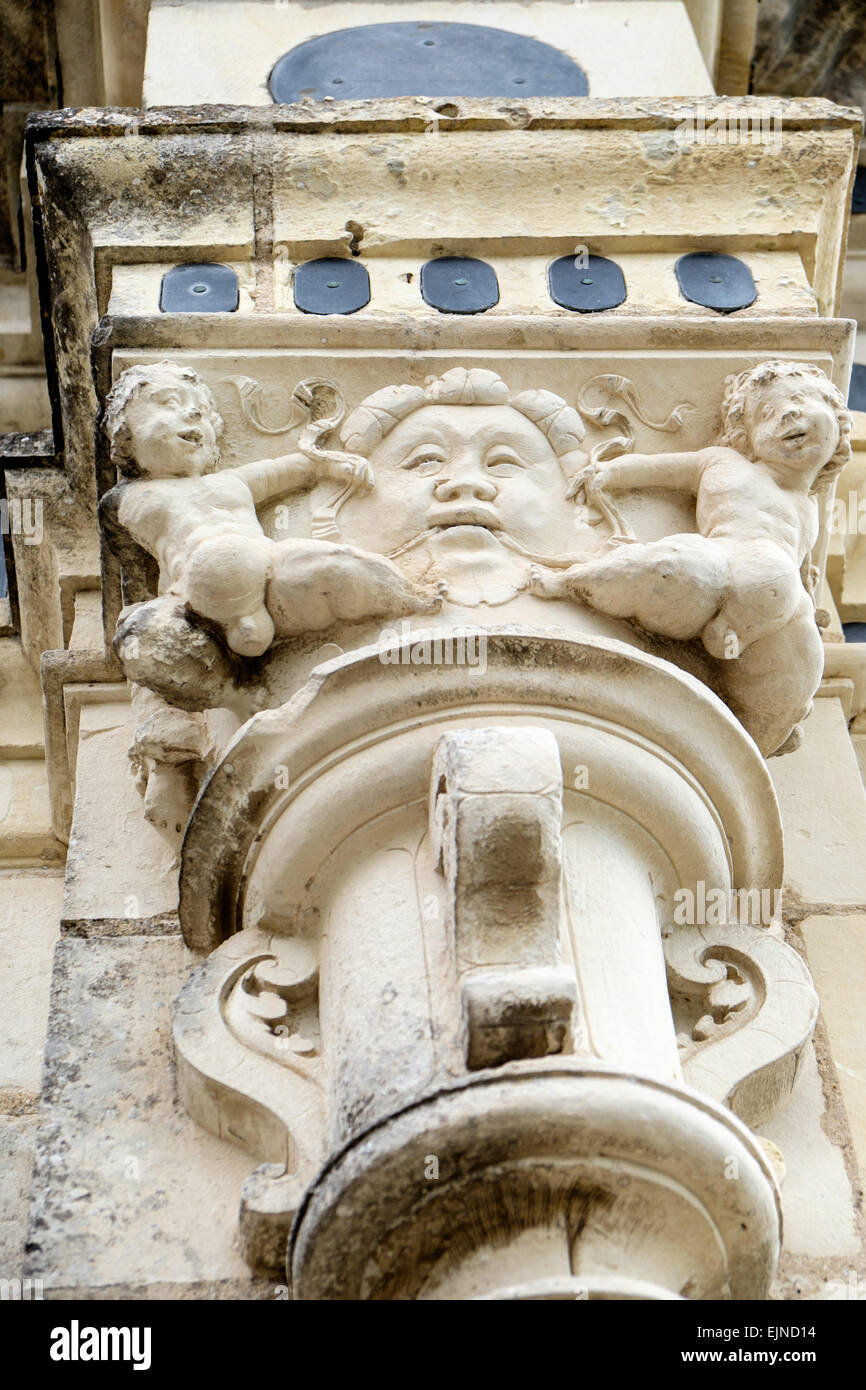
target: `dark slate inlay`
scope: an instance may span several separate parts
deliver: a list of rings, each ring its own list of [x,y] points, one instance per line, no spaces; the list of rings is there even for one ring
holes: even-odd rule
[[[239,303],[238,276],[233,269],[225,265],[205,263],[175,266],[162,277],[159,308],[163,312],[189,312],[208,313],[237,311]]]
[[[293,287],[294,301],[297,308],[306,313],[322,315],[333,314],[350,314],[364,307],[370,301],[370,285],[368,271],[359,261],[340,258],[321,258],[300,264],[295,271]]]
[[[861,214],[866,213],[866,165],[859,165],[856,171],[852,194],[851,210],[852,214]]]
[[[843,624],[843,630],[846,642],[866,642],[866,623],[862,622],[851,622]]]
[[[443,313],[470,314],[484,312],[499,302],[499,288],[495,272],[489,264],[479,259],[464,257],[444,257],[424,263],[421,273],[421,293],[425,302]]]
[[[858,411],[866,411],[866,365],[855,363],[852,367],[847,404],[850,409]]]
[[[3,535],[0,535],[0,598],[5,598],[8,594],[8,581],[6,569],[5,550]]]
[[[586,268],[580,265],[576,256],[566,256],[558,259],[551,264],[548,271],[549,292],[555,303],[564,308],[584,313],[600,311],[616,307],[626,300],[626,286],[622,269],[613,261],[604,257],[588,255]]]
[[[723,253],[691,253],[680,257],[675,268],[679,288],[686,299],[719,312],[730,312],[750,306],[758,296],[750,269],[739,258]]]
[[[552,46],[535,39],[488,26],[442,22],[392,22],[346,28],[305,41],[279,58],[270,75],[269,88],[274,102],[290,103],[309,98],[359,99],[404,96],[482,97],[585,96],[589,89],[586,74],[573,59]]]

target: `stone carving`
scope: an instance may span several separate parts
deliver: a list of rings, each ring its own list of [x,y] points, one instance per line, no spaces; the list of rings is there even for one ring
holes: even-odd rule
[[[839,393],[815,366],[767,362],[727,382],[721,443],[678,453],[615,453],[634,442],[630,417],[663,434],[680,430],[689,407],[683,402],[657,421],[643,408],[635,384],[622,376],[593,376],[577,394],[583,409],[599,427],[614,426],[619,433],[586,451],[584,419],[564,399],[545,390],[513,392],[494,371],[456,367],[424,384],[386,386],[347,411],[335,384],[311,378],[293,388],[286,425],[267,425],[261,417],[261,392],[251,377],[232,377],[246,422],[263,434],[299,427],[294,451],[279,458],[220,469],[218,442],[223,426],[209,390],[197,374],[172,362],[126,369],[109,395],[104,421],[121,480],[101,502],[102,521],[129,566],[144,553],[159,562],[159,596],[131,605],[122,613],[114,646],[129,678],[152,695],[131,755],[150,819],[173,836],[180,832],[209,755],[201,711],[227,706],[243,719],[271,701],[265,674],[273,646],[301,650],[312,634],[341,646],[372,640],[375,619],[438,612],[447,623],[460,608],[495,609],[519,600],[559,599],[581,607],[620,621],[608,630],[655,649],[700,675],[723,696],[766,755],[793,748],[822,671],[823,647],[816,625],[811,554],[819,529],[819,499],[849,453],[850,420]],[[697,529],[641,541],[612,494],[663,489],[695,500]],[[266,537],[256,507],[312,488],[310,536]]]
[[[471,1069],[499,1065],[508,1060],[567,1052],[573,1048],[573,1018],[578,990],[573,967],[562,966],[560,955],[562,780],[559,752],[553,735],[544,730],[521,729],[512,733],[497,728],[455,732],[442,738],[433,757],[430,799],[430,831],[433,856],[447,880],[447,904],[465,1028],[467,1065]]]
[[[289,1226],[306,1188],[323,1158],[325,1134],[321,1060],[318,1051],[317,955],[303,938],[284,938],[262,927],[250,929],[232,938],[193,973],[175,1001],[173,1017],[180,1094],[190,1114],[208,1131],[242,1146],[264,1162],[245,1181],[241,1199],[240,1228],[244,1254],[252,1267],[278,1269],[283,1259]]]
[[[817,367],[796,363],[768,362],[728,380],[723,409],[722,442],[699,450],[677,453],[625,454],[606,464],[592,463],[574,480],[573,489],[584,487],[590,500],[616,490],[663,487],[690,492],[695,495],[698,532],[640,544],[621,534],[614,537],[615,550],[578,563],[563,574],[534,573],[533,592],[546,597],[570,597],[616,616],[632,619],[650,632],[682,641],[699,637],[707,651],[720,662],[737,662],[747,656],[751,670],[777,670],[795,653],[802,679],[793,683],[792,701],[784,716],[792,725],[807,714],[823,668],[823,649],[815,622],[814,590],[817,574],[810,557],[819,532],[818,484],[840,470],[850,455],[850,417],[841,394]],[[740,717],[766,755],[783,750],[774,738],[779,721],[768,716],[762,691],[732,683]]]
[[[266,651],[277,632],[281,637],[332,624],[334,620],[430,607],[419,595],[412,596],[400,572],[383,560],[345,548],[290,540],[279,545],[266,538],[255,509],[272,499],[310,488],[322,476],[333,477],[346,489],[373,484],[367,460],[322,450],[315,425],[302,433],[297,453],[220,470],[218,441],[224,427],[208,388],[197,374],[167,361],[151,367],[131,367],[121,375],[106,401],[105,423],[113,458],[123,479],[104,499],[101,510],[159,563],[160,589],[183,600],[194,613],[219,625],[229,649],[242,657],[258,657]],[[315,383],[306,396],[312,403]],[[337,415],[324,428],[333,428]]]
[[[665,939],[665,953],[675,1018],[680,1004],[692,1005],[691,1013],[700,1015],[688,1034],[679,1034],[684,1080],[729,1107],[752,1127],[765,1122],[785,1101],[793,1088],[804,1048],[813,1034],[819,1003],[808,971],[799,956],[767,930],[745,924],[673,928]]]
[[[678,888],[718,883],[712,902],[753,885],[763,912],[781,878],[781,831],[770,777],[755,745],[719,699],[664,660],[618,642],[500,628],[490,633],[484,671],[380,661],[384,643],[365,645],[321,665],[293,700],[248,719],[217,764],[195,807],[183,851],[180,921],[190,946],[214,952],[192,980],[174,1019],[187,1105],[215,1133],[232,1132],[265,1163],[245,1183],[240,1217],[245,1251],[257,1268],[279,1269],[288,1243],[294,1297],[470,1297],[533,1282],[525,1251],[538,1251],[536,1270],[571,1269],[593,1297],[763,1297],[777,1247],[775,1179],[762,1148],[741,1122],[760,1123],[788,1096],[815,1020],[816,1002],[806,968],[770,928],[680,925]],[[305,1073],[321,1082],[330,1161],[317,1175],[286,1165],[251,1119],[265,1100],[290,1134],[305,1123]],[[619,1276],[621,1251],[646,1251],[629,1269],[641,1287]],[[747,1187],[723,1177],[732,1156]],[[219,841],[220,863],[208,862],[208,846]],[[375,1251],[356,1265],[345,1255]]]

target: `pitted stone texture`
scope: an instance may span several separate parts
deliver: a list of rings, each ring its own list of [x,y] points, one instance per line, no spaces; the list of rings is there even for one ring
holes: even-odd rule
[[[785,1174],[781,1187],[784,1228],[784,1249],[788,1257],[839,1257],[856,1255],[860,1249],[854,1201],[842,1151],[824,1128],[825,1104],[814,1048],[809,1045],[798,1083],[786,1108],[756,1131],[778,1147],[784,1160]]]
[[[785,886],[783,909],[787,917],[799,919],[813,913],[866,909],[866,857],[852,848],[866,843],[866,804],[859,769],[839,700],[818,699],[810,716],[803,723],[803,745],[787,757],[771,760],[768,765],[779,798],[785,842]]]
[[[397,15],[392,3],[330,3],[309,8],[303,3],[251,6],[239,3],[223,4],[220,25],[209,24],[211,11],[205,2],[151,7],[145,77],[145,100],[149,106],[206,103],[271,105],[267,82],[273,63],[284,53],[312,37],[351,26],[415,19],[411,7]],[[680,4],[658,4],[650,11],[632,1],[576,8],[565,14],[557,3],[488,3],[482,6],[467,0],[430,0],[423,10],[423,20],[486,25],[537,38],[572,56],[588,73],[591,96],[647,95],[685,91],[710,95],[713,89],[691,25]],[[428,97],[459,95],[451,89],[427,92]],[[520,96],[520,85],[500,96]],[[329,89],[335,98],[341,90],[336,84]],[[663,25],[665,44],[656,41]]]
[[[0,1116],[0,1265],[1,1277],[7,1279],[20,1278],[26,1232],[37,1121],[35,1114],[31,1116]]]
[[[118,923],[121,929],[137,931],[141,922],[175,911],[177,906],[176,851],[144,818],[142,801],[131,775],[127,755],[133,732],[128,706],[116,702],[83,707],[81,717],[74,820],[67,860],[63,918],[68,924]]]
[[[852,985],[853,980],[859,983],[866,979],[866,914],[859,913],[842,916],[809,917],[800,926],[808,959],[821,999],[823,1013],[849,1124],[861,1180],[866,1181],[866,1036],[863,1025],[862,995]]]
[[[178,939],[129,937],[86,941],[64,940],[57,949],[29,1234],[29,1273],[45,1279],[46,1289],[117,1297],[150,1286],[171,1286],[180,1297],[184,1287],[247,1280],[249,1275],[234,1244],[238,1191],[251,1166],[250,1159],[208,1135],[187,1118],[175,1096],[170,1042],[170,1005],[192,962]]]
[[[35,1099],[40,1088],[45,1032],[47,1024],[52,955],[59,933],[63,881],[59,871],[7,872],[0,874],[0,994],[4,1002],[0,1016],[0,1090],[14,1088]]]

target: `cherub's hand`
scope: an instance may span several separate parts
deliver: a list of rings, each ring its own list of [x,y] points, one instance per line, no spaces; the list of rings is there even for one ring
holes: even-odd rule
[[[820,568],[812,564],[803,567],[803,579],[805,587],[810,594],[815,593],[821,574]]]
[[[568,488],[565,498],[570,499],[576,496],[581,490],[585,491],[585,495],[589,500],[596,492],[604,490],[609,480],[609,474],[602,464],[596,462],[588,464],[575,475]]]
[[[372,469],[367,461],[359,457],[355,458],[345,457],[334,457],[324,460],[324,475],[340,482],[354,482],[360,489],[368,490],[373,487],[374,479]]]

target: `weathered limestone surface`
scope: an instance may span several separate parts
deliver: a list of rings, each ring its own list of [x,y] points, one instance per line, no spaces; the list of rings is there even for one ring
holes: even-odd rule
[[[46,1056],[24,1269],[54,1296],[345,1299],[682,1299],[822,1297],[859,1262],[863,1063],[849,990],[866,888],[855,846],[866,831],[866,800],[845,720],[864,717],[864,673],[845,654],[838,611],[824,589],[835,475],[848,460],[850,421],[843,403],[854,330],[837,312],[857,115],[825,103],[772,102],[775,138],[751,145],[683,138],[697,100],[721,117],[704,65],[741,72],[754,5],[498,5],[447,7],[447,17],[503,23],[569,48],[589,71],[590,99],[401,99],[270,107],[264,86],[274,57],[323,25],[395,18],[394,5],[153,5],[144,109],[42,116],[29,128],[27,162],[46,315],[58,451],[5,474],[9,496],[45,503],[44,543],[15,536],[24,660],[42,669],[46,760],[35,725],[16,713],[0,767],[0,850],[28,861],[69,838],[66,880],[51,879],[52,924],[9,970],[44,978],[59,919],[46,1047],[40,1008],[16,1022],[4,1140],[26,1185],[38,1054]],[[420,292],[421,265],[448,253],[483,257],[498,275],[499,302],[484,315],[440,315]],[[682,296],[673,267],[685,250],[738,254],[756,279],[757,299],[728,317]],[[549,260],[585,252],[617,259],[629,292],[609,313],[564,313],[548,291]],[[370,305],[346,316],[301,313],[292,292],[298,266],[325,255],[358,261],[370,273]],[[178,261],[225,261],[239,275],[236,313],[160,313],[161,276]],[[105,4],[100,77],[106,96],[134,84],[113,44],[123,23],[141,38],[140,3]],[[35,837],[16,839],[14,788],[51,778]],[[818,1029],[809,958],[825,993]],[[694,95],[667,97],[674,69]],[[20,1207],[10,1207],[9,1244],[20,1238]]]
[[[410,6],[396,13],[394,5],[367,0],[361,4],[342,2],[308,7],[300,2],[283,5],[224,3],[219,27],[209,24],[210,7],[207,3],[176,5],[156,3],[151,13],[144,85],[145,104],[149,106],[187,105],[200,103],[271,104],[267,81],[274,63],[285,52],[313,36],[352,25],[415,19]],[[556,3],[489,3],[480,7],[469,0],[432,0],[423,7],[424,20],[489,25],[535,37],[571,55],[588,74],[591,95],[598,98],[640,93],[648,96],[686,91],[708,96],[714,92],[684,6],[666,0],[650,5],[623,0],[565,8]],[[664,46],[654,41],[662,26],[667,34]],[[444,89],[430,95],[452,97],[460,94]]]
[[[791,1278],[799,1259],[825,1257],[848,1262],[861,1254],[861,1239],[858,1227],[858,1206],[836,1137],[824,1129],[825,1101],[814,1051],[811,1046],[800,1079],[788,1106],[773,1119],[760,1127],[757,1133],[777,1146],[784,1160],[785,1174],[781,1187],[785,1234],[781,1278]]]
[[[48,1038],[29,1241],[28,1273],[45,1281],[46,1296],[185,1297],[256,1296],[248,1270],[236,1248],[234,1232],[238,1188],[252,1165],[248,1157],[205,1134],[184,1113],[175,1096],[171,1060],[170,1005],[188,970],[188,955],[179,937],[65,940],[57,947],[52,988],[52,1018]]]
[[[838,699],[817,699],[812,713],[803,725],[803,746],[786,758],[774,760],[768,764],[779,798],[785,837],[786,889],[784,911],[796,919],[821,911],[858,911],[866,905],[866,857],[855,848],[866,841],[866,804],[859,769]]]
[[[0,1262],[6,1279],[20,1278],[21,1274],[31,1193],[31,1182],[38,1117],[34,1114],[23,1116],[0,1115]]]
[[[48,1015],[48,997],[53,949],[58,938],[63,882],[59,871],[21,872],[6,870],[0,872],[0,944],[3,1008],[0,1018],[0,1094],[18,1093],[34,1107],[40,1091],[44,1038]]]
[[[0,1021],[0,1265],[4,1278],[20,1278],[31,1192],[31,1181],[48,1016],[53,953],[59,934],[62,876],[59,870],[21,871],[0,870],[0,992],[4,1001]]]
[[[127,703],[115,702],[83,706],[80,716],[75,820],[67,858],[63,912],[64,921],[78,931],[106,931],[110,922],[112,931],[139,930],[142,920],[150,922],[152,931],[158,923],[169,924],[177,906],[176,849],[142,819],[142,800],[130,771],[127,755],[132,733],[130,710]]]
[[[866,916],[862,914],[809,916],[800,925],[807,957],[821,995],[823,1014],[850,1125],[855,1154],[861,1173],[866,1167],[866,1041],[860,1003],[847,987],[849,978],[862,979],[866,966]]]

